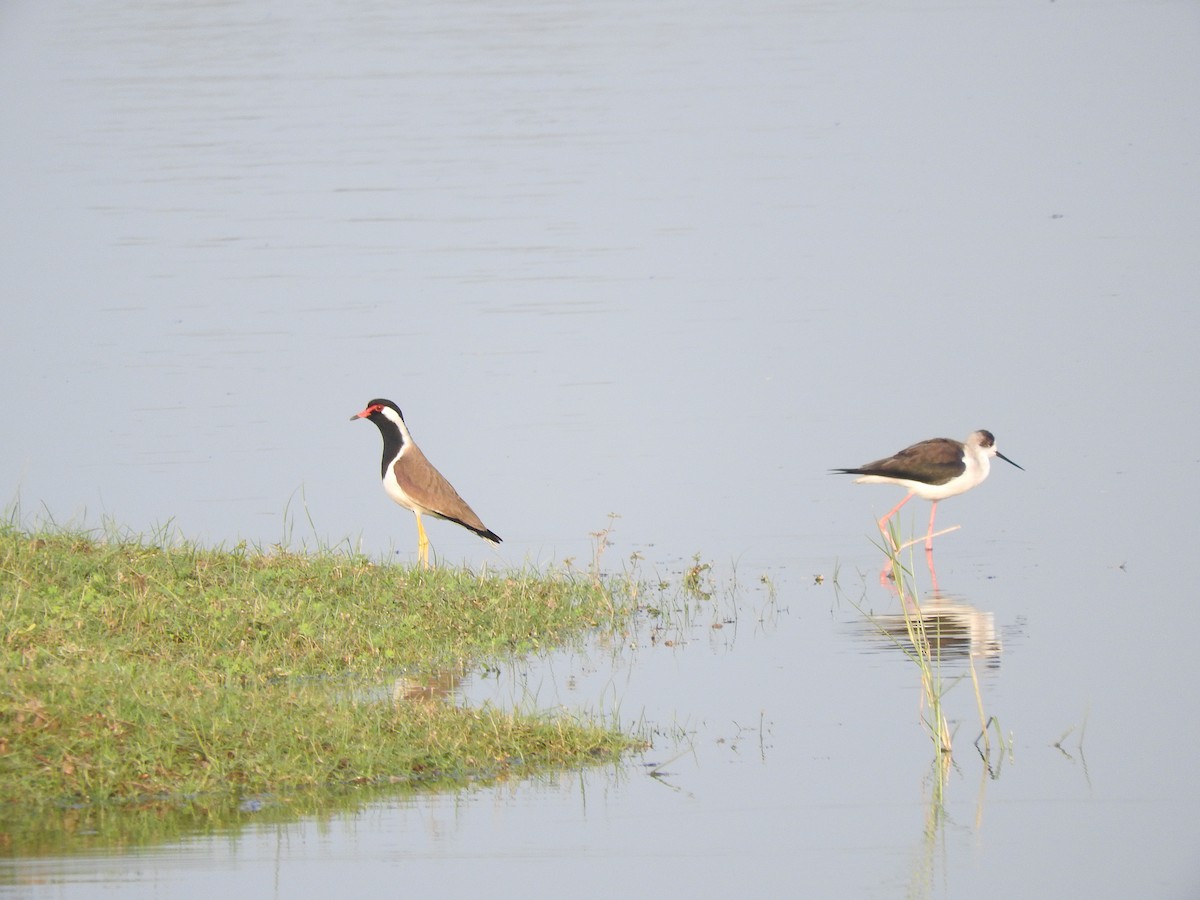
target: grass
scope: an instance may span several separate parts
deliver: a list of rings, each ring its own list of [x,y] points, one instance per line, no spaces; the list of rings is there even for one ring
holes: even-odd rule
[[[946,677],[943,667],[943,649],[954,644],[959,637],[944,615],[937,612],[926,615],[920,603],[911,556],[906,566],[901,553],[920,541],[901,542],[895,526],[879,546],[885,556],[884,568],[899,598],[902,611],[903,630],[898,631],[890,627],[889,619],[898,617],[876,617],[867,612],[858,604],[853,604],[882,635],[893,642],[915,666],[919,674],[921,687],[921,722],[933,745],[936,770],[944,773],[952,758],[954,736],[945,712],[944,700],[948,692],[963,676]],[[961,655],[966,661],[982,729],[974,744],[990,768],[991,748],[988,731],[993,725],[1003,747],[998,720],[986,715],[975,664],[976,648],[967,646]]]
[[[923,704],[923,724],[934,746],[936,764],[952,758],[953,738],[943,707],[945,688],[942,676],[940,635],[935,633],[932,638],[926,626],[928,622],[921,612],[919,593],[911,580],[916,567],[911,564],[906,568],[901,562],[898,535],[891,533],[886,550],[893,580],[900,597],[909,645],[904,648],[905,653],[916,666],[920,674]],[[973,661],[970,668],[974,674]]]
[[[91,820],[116,806],[148,808],[242,807],[246,797],[311,797],[314,790],[448,784],[518,776],[615,758],[636,742],[613,727],[572,716],[464,708],[449,702],[399,699],[422,693],[390,687],[400,675],[437,682],[447,671],[553,645],[596,626],[616,626],[632,605],[617,603],[603,579],[565,572],[480,574],[454,569],[414,570],[329,551],[302,554],[150,544],[136,539],[104,540],[82,532],[30,533],[0,525],[0,804],[0,846],[13,839],[3,819],[44,807],[86,809]]]

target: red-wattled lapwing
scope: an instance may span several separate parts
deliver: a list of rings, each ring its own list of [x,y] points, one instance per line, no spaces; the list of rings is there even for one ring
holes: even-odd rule
[[[413,440],[399,408],[391,400],[374,399],[350,420],[367,418],[377,426],[383,438],[382,479],[385,491],[398,504],[414,512],[418,531],[418,558],[427,569],[429,543],[421,519],[422,513],[456,523],[495,543],[501,542],[501,538],[488,529],[452,486],[428,460]]]
[[[925,548],[931,552],[937,501],[968,491],[983,482],[989,475],[991,457],[995,456],[1023,470],[1021,466],[998,452],[993,434],[986,430],[972,432],[965,443],[942,437],[919,442],[891,456],[853,468],[837,468],[832,472],[861,475],[855,483],[877,483],[898,484],[910,491],[878,524],[882,532],[887,535],[886,523],[914,495],[933,502]]]

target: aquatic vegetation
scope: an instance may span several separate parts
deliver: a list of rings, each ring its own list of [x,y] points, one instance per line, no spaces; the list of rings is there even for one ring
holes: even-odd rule
[[[901,556],[920,540],[902,541],[894,524],[878,546],[885,558],[881,581],[896,593],[901,610],[901,615],[876,615],[867,611],[861,603],[849,601],[878,635],[902,652],[915,666],[920,676],[922,725],[932,742],[937,764],[948,763],[953,753],[953,732],[945,712],[944,700],[950,689],[966,677],[971,681],[981,728],[974,743],[989,767],[992,749],[988,729],[994,729],[1002,752],[1006,747],[997,718],[986,714],[975,661],[977,657],[999,657],[1000,645],[990,627],[976,627],[976,620],[983,619],[990,625],[990,616],[983,616],[967,604],[951,602],[937,591],[930,557],[930,572],[934,582],[930,603],[922,605],[911,558],[906,563]],[[944,667],[951,660],[966,663],[966,672],[949,674]]]

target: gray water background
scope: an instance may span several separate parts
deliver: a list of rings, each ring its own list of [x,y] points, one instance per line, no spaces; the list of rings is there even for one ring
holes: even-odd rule
[[[1192,897],[1200,890],[1194,580],[1198,486],[1196,300],[1200,279],[1200,7],[1186,2],[661,4],[201,2],[17,3],[0,6],[2,352],[0,496],[23,520],[116,526],[216,544],[344,545],[406,564],[415,558],[415,527],[378,489],[378,434],[348,417],[380,394],[401,403],[417,441],[504,542],[497,549],[448,524],[430,524],[434,551],[445,563],[500,567],[583,561],[616,512],[607,565],[674,579],[700,555],[736,628],[701,620],[667,646],[647,638],[511,664],[464,687],[469,697],[609,714],[656,733],[654,749],[625,767],[365,807],[360,813],[125,852],[7,859],[6,894],[75,898],[106,887],[133,896],[396,894],[684,895]],[[1000,635],[1003,651],[980,669],[984,700],[1014,744],[997,777],[970,748],[979,723],[968,687],[952,693],[957,749],[939,820],[912,665],[871,638],[832,581],[876,611],[899,611],[877,578],[872,522],[902,494],[827,474],[937,434],[959,438],[986,427],[1025,473],[1000,464],[984,486],[939,508],[939,523],[963,527],[938,541],[938,583]],[[904,527],[923,529],[929,507],[914,501]]]

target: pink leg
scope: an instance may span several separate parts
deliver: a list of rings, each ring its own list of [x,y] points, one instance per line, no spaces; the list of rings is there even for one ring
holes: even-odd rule
[[[885,537],[890,537],[887,527],[888,522],[915,494],[909,493],[889,512],[879,520],[878,525]]]
[[[935,598],[939,597],[940,593],[933,558],[932,551],[927,551],[927,561],[931,582],[931,595]]]
[[[927,552],[931,553],[933,548],[933,543],[932,543],[934,528],[934,523],[937,505],[937,501],[932,501],[930,521],[929,522],[929,530],[927,534],[927,538],[925,548]]]

